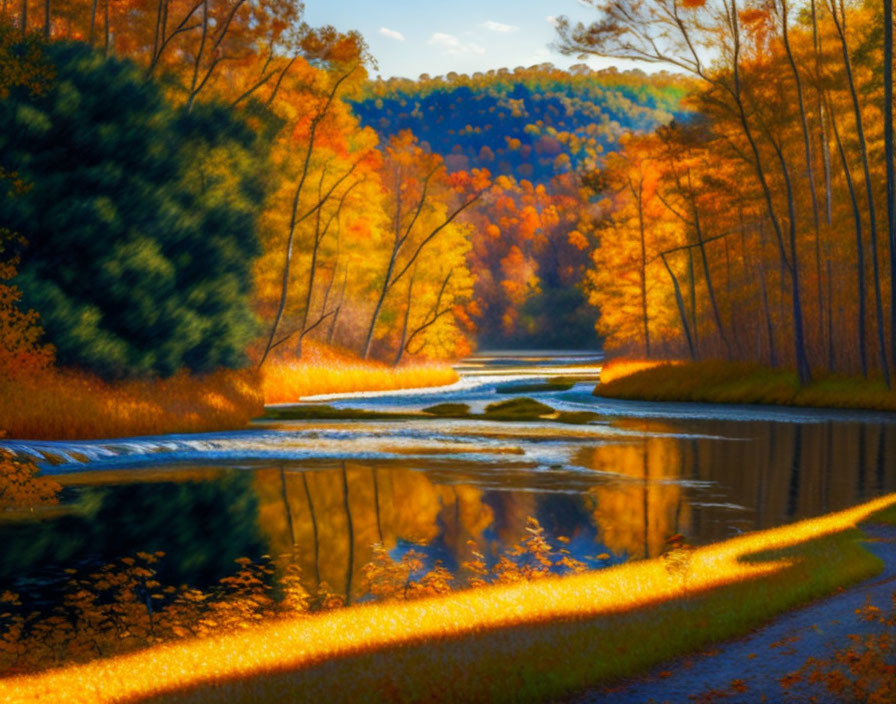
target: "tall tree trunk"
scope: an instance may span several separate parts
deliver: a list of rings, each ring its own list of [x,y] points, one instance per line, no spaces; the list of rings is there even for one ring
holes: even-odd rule
[[[789,9],[787,0],[780,0],[781,4],[782,29],[783,41],[787,58],[793,74],[796,88],[804,147],[804,153],[807,177],[810,189],[815,239],[815,252],[817,284],[818,330],[819,345],[823,345],[824,337],[824,311],[822,286],[823,276],[821,265],[821,236],[819,210],[811,148],[811,142],[801,76],[792,52],[789,36]]]
[[[865,181],[867,202],[869,214],[870,246],[870,256],[873,267],[873,279],[875,298],[879,353],[881,367],[888,389],[891,385],[888,356],[886,346],[878,257],[876,212],[873,193],[873,184],[870,172],[867,144],[864,132],[862,116],[852,70],[851,60],[845,32],[845,14],[838,18],[837,7],[832,6],[832,15],[841,45],[844,66],[853,107],[857,137],[859,142]],[[837,0],[831,0],[832,4]]]
[[[763,228],[761,223],[758,232],[760,248],[759,249],[760,254],[757,258],[760,277],[760,289],[766,324],[769,354],[769,365],[772,367],[777,367],[778,363],[774,333],[773,319],[769,302],[767,286],[767,280],[762,251],[764,243]]]
[[[694,196],[693,191],[689,189],[689,195],[688,199],[690,203],[694,220],[693,222],[698,246],[700,252],[705,281],[715,324],[720,338],[730,359],[731,355],[731,348],[723,326],[717,301],[707,254],[701,220]],[[690,171],[688,177],[690,183]]]
[[[388,265],[385,274],[371,318],[365,338],[363,358],[367,359],[370,354],[376,324],[386,297],[391,287],[390,282],[395,269],[399,252],[403,242],[401,235],[401,200],[400,195],[402,178],[400,168],[396,173],[395,193],[396,199],[396,207],[393,226],[393,242]],[[418,205],[422,206],[422,198]]]
[[[688,248],[688,280],[689,294],[690,312],[694,345],[697,350],[700,346],[699,327],[697,317],[696,286],[696,277],[694,261],[693,250]]]
[[[666,269],[669,274],[672,281],[677,305],[683,329],[686,337],[690,358],[696,361],[696,351],[690,328],[688,321],[688,317],[677,278],[671,268],[666,258],[666,253],[662,252],[661,258]]]
[[[104,55],[108,55],[110,48],[110,19],[109,4],[110,0],[104,0]]]
[[[98,8],[98,0],[93,0],[91,10],[89,30],[88,41],[89,45],[93,47],[95,40],[95,34],[96,20]]]
[[[348,268],[347,265],[344,269],[344,274],[340,294],[339,301],[334,310],[327,338],[327,343],[332,344],[337,326],[338,319],[345,296],[347,281]]]
[[[892,0],[883,0],[884,46],[883,68],[884,94],[884,126],[887,214],[890,269],[890,346],[893,364],[896,369],[896,184],[894,172],[893,74],[893,13]]]
[[[868,378],[868,371],[866,333],[866,306],[864,250],[862,226],[862,221],[857,198],[849,165],[838,127],[836,115],[831,107],[829,113],[833,132],[851,201],[853,213],[856,238],[857,272],[857,287],[859,311],[858,316],[858,344],[863,377]]]
[[[43,33],[45,41],[49,41],[51,32],[51,0],[44,0],[44,22]]]
[[[636,190],[630,179],[629,184],[636,199],[638,213],[641,257],[640,272],[640,285],[642,318],[645,349],[646,358],[651,358],[647,296],[647,280],[646,268],[647,264],[646,247],[646,237],[644,217],[643,192],[643,175]]]
[[[791,292],[793,309],[795,341],[797,349],[805,349],[803,316],[802,311],[799,272],[799,260],[797,250],[796,206],[790,171],[781,145],[769,135],[769,139],[776,152],[784,180],[788,211],[788,239],[790,250],[790,270]],[[799,379],[811,379],[811,372],[805,356],[796,358]]]
[[[21,33],[23,37],[27,34],[28,16],[28,0],[22,0],[21,5],[20,17],[21,29]]]
[[[792,308],[794,331],[794,354],[800,383],[804,385],[811,381],[811,372],[805,349],[803,324],[799,282],[796,273],[796,262],[788,262],[780,220],[776,211],[761,155],[748,119],[745,105],[743,100],[740,71],[740,38],[739,19],[736,0],[731,3],[730,21],[734,48],[732,68],[734,84],[730,91],[735,103],[738,118],[745,136],[749,144],[753,158],[753,165],[762,190],[769,218],[773,226],[782,263],[791,280],[792,296]]]
[[[397,353],[393,365],[396,366],[401,362],[407,341],[407,338],[412,301],[413,288],[416,274],[416,266],[415,266],[409,279],[408,289],[401,333]]]

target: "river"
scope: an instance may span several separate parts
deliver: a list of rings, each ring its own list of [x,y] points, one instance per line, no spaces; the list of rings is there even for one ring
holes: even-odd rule
[[[694,545],[829,512],[896,489],[896,414],[768,407],[627,402],[596,398],[592,394],[601,356],[583,353],[494,353],[474,356],[459,365],[460,382],[446,388],[308,399],[335,408],[414,414],[412,419],[262,421],[237,432],[73,442],[3,441],[1,445],[31,455],[62,484],[61,505],[32,512],[9,512],[0,519],[0,588],[29,594],[32,602],[52,601],[67,569],[83,569],[142,551],[165,551],[158,573],[164,583],[205,587],[233,572],[235,558],[294,553],[310,590],[323,580],[336,592],[363,596],[363,569],[374,543],[383,543],[395,559],[414,548],[428,566],[439,560],[452,572],[477,549],[491,562],[527,536],[527,518],[536,517],[549,540],[592,568],[660,554],[669,535],[681,532]],[[548,419],[510,422],[478,418],[447,419],[424,414],[421,409],[440,403],[464,403],[477,415],[489,403],[527,395],[559,411],[592,411],[600,415],[581,425]],[[521,385],[561,377],[573,384],[565,390],[513,392]]]

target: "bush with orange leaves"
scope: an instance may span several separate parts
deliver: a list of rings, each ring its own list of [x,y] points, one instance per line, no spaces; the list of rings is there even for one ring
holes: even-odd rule
[[[38,468],[31,459],[19,456],[7,450],[0,448],[0,510],[9,509],[31,508],[41,505],[49,505],[58,503],[57,495],[61,488],[59,484],[50,478],[37,476]]]

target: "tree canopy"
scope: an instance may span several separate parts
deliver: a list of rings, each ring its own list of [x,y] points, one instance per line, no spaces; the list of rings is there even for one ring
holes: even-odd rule
[[[29,186],[19,197],[0,199],[0,221],[24,238],[17,281],[26,305],[38,311],[48,339],[56,346],[59,361],[110,376],[134,374],[171,374],[181,368],[199,371],[242,365],[245,348],[258,330],[249,304],[252,259],[259,253],[257,222],[266,192],[265,168],[268,145],[262,130],[253,130],[230,109],[213,103],[196,103],[189,109],[172,107],[158,84],[148,81],[133,62],[106,57],[84,45],[62,42],[45,47],[56,74],[51,88],[38,94],[14,85],[0,107],[0,167],[17,173]]]

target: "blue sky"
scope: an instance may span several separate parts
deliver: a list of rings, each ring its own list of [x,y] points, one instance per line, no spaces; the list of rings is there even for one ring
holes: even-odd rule
[[[595,18],[595,11],[576,0],[367,0],[306,0],[306,20],[313,26],[331,24],[341,30],[357,29],[362,33],[379,65],[379,73],[384,79],[396,75],[415,79],[423,72],[435,77],[449,72],[470,73],[505,67],[511,68],[549,62],[564,68],[582,62],[574,57],[564,57],[547,46],[556,36],[550,19],[564,14],[575,20],[588,21]],[[584,62],[596,68],[608,66],[613,63],[599,58]]]

